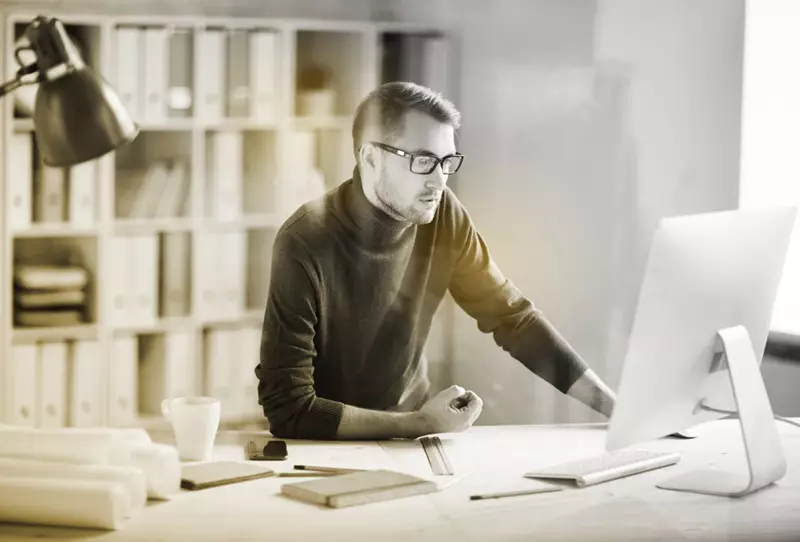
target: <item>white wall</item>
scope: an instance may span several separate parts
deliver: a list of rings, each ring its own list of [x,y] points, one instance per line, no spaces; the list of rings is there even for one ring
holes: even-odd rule
[[[504,272],[539,306],[583,356],[612,386],[616,385],[649,238],[661,216],[736,207],[737,197],[743,27],[743,2],[730,0],[558,0],[509,0],[487,4],[477,1],[462,2],[457,26],[462,38],[462,69],[460,105],[465,118],[461,147],[469,159],[456,187]],[[487,402],[480,423],[527,423],[594,418],[588,410],[554,392],[477,330],[474,323],[459,311],[454,331],[454,380],[477,391]]]

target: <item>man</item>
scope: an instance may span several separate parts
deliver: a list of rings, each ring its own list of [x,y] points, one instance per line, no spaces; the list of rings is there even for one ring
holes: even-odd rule
[[[272,273],[264,319],[260,361],[257,367],[259,399],[274,435],[282,438],[343,439],[415,438],[427,434],[465,430],[473,424],[483,407],[480,397],[455,385],[431,397],[423,350],[434,314],[448,289],[459,306],[475,319],[480,330],[492,334],[497,344],[550,384],[609,417],[615,400],[613,394],[540,313],[501,273],[461,203],[447,186],[447,176],[457,171],[464,160],[455,147],[455,131],[460,127],[460,114],[453,104],[431,90],[412,83],[386,83],[366,97],[357,110],[352,130],[356,160],[353,176],[318,200],[302,206],[279,229],[274,244]]]

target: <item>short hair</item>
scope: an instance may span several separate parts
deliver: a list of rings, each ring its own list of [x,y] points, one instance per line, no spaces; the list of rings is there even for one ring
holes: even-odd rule
[[[439,121],[451,125],[455,131],[461,126],[461,114],[453,103],[434,90],[414,82],[395,81],[385,83],[368,94],[357,107],[352,128],[354,151],[356,155],[361,144],[364,132],[371,124],[376,123],[382,138],[389,141],[401,132],[406,112],[415,110],[430,116]]]

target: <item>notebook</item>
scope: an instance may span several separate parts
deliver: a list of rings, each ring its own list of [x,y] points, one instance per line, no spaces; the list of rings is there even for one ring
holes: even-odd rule
[[[181,465],[181,487],[185,489],[196,490],[273,476],[275,472],[258,464],[229,461],[219,461],[215,462]]]
[[[380,469],[355,472],[296,483],[282,484],[281,493],[289,497],[308,502],[336,508],[358,505],[430,493],[437,491],[437,486],[434,481],[421,478],[398,472]]]

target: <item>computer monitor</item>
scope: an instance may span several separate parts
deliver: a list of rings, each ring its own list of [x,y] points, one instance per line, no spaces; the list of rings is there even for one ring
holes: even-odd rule
[[[632,326],[613,413],[609,421],[606,448],[610,451],[649,441],[734,413],[739,417],[750,472],[741,474],[712,470],[694,471],[657,485],[661,488],[715,495],[742,496],[781,479],[787,467],[760,369],[775,301],[798,208],[794,207],[777,208],[721,211],[662,219],[653,237]]]

